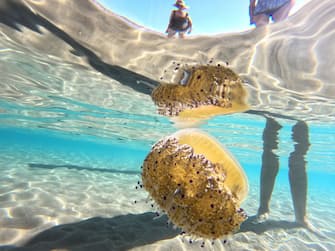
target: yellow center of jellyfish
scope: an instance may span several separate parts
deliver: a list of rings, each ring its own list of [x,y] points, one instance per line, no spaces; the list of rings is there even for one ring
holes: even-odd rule
[[[248,192],[248,185],[246,177],[242,169],[238,163],[222,145],[208,135],[196,129],[185,129],[161,140],[154,145],[151,151],[146,158],[143,165],[142,179],[144,187],[163,211],[167,214],[172,223],[179,227],[189,234],[200,237],[214,239],[223,237],[238,229],[241,223],[246,219],[246,215],[239,206],[246,196]]]

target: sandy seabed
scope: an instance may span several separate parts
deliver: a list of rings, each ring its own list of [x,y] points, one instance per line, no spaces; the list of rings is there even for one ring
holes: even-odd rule
[[[140,178],[139,169],[129,173],[101,167],[83,155],[73,154],[72,163],[64,163],[62,156],[52,152],[27,151],[16,147],[1,154],[0,201],[0,250],[9,250],[13,248],[20,250],[298,250],[334,250],[335,222],[334,212],[335,199],[330,190],[320,189],[313,183],[309,186],[308,203],[308,213],[310,222],[315,227],[316,232],[297,227],[294,223],[294,216],[288,184],[281,180],[277,182],[271,204],[272,209],[269,220],[260,224],[253,224],[258,207],[259,188],[257,175],[250,177],[250,194],[242,206],[250,217],[242,226],[240,231],[229,237],[226,241],[206,241],[205,248],[201,247],[202,240],[194,240],[191,245],[188,238],[180,235],[180,231],[167,224],[168,220],[166,215],[156,219],[156,210],[147,199],[147,192],[135,188]],[[44,164],[39,163],[58,163],[58,165]],[[87,168],[91,166],[96,169]]]

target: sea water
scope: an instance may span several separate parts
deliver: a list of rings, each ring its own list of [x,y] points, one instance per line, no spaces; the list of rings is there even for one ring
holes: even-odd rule
[[[22,245],[31,250],[49,250],[53,248],[67,248],[77,250],[121,250],[132,248],[152,250],[158,242],[161,248],[171,246],[173,250],[196,249],[200,246],[191,247],[181,241],[178,231],[166,226],[167,219],[153,221],[155,211],[150,202],[146,203],[147,193],[136,186],[141,177],[141,166],[152,145],[160,139],[176,131],[175,125],[167,118],[159,115],[149,95],[142,94],[122,85],[117,81],[92,69],[73,64],[15,43],[1,33],[0,67],[1,71],[0,80],[1,89],[0,96],[0,250],[6,250]],[[273,150],[279,161],[280,166],[270,205],[270,221],[264,225],[249,221],[232,237],[228,244],[215,244],[207,249],[251,250],[257,247],[261,250],[294,250],[299,247],[305,250],[333,250],[335,246],[335,188],[333,184],[335,179],[335,131],[334,120],[324,121],[307,121],[310,146],[305,156],[308,185],[307,190],[307,217],[315,232],[296,227],[289,183],[289,158],[297,143],[292,137],[292,129],[296,121],[283,118],[275,118],[282,127],[278,132],[278,146]],[[264,139],[265,117],[247,113],[214,117],[199,127],[216,138],[229,149],[245,170],[249,180],[250,194],[242,206],[252,220],[256,216],[259,205],[260,180]]]

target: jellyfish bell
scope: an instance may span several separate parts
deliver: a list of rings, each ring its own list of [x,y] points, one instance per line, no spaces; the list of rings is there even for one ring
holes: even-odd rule
[[[238,200],[239,202],[243,202],[247,195],[249,189],[247,177],[239,163],[231,153],[219,142],[214,138],[210,136],[206,133],[198,129],[193,128],[191,129],[186,129],[178,131],[173,136],[178,139],[179,144],[185,145],[189,145],[193,148],[193,152],[198,155],[203,154],[207,159],[213,163],[219,163],[223,165],[224,172],[226,177],[224,182],[225,186],[229,187],[231,191]]]
[[[168,216],[171,222],[190,235],[207,239],[213,239],[222,238],[237,230],[241,224],[247,217],[240,205],[248,193],[248,183],[246,175],[236,159],[216,140],[198,129],[184,129],[157,142],[152,148],[145,160],[143,166],[142,178],[143,186],[157,204]]]
[[[181,68],[177,74],[174,83],[162,83],[152,92],[152,99],[158,107],[159,113],[173,118],[174,123],[181,123],[191,124],[197,121],[205,120],[217,115],[228,114],[239,112],[243,112],[249,109],[247,102],[247,92],[239,76],[230,69],[224,66],[204,65],[193,67],[191,68]]]

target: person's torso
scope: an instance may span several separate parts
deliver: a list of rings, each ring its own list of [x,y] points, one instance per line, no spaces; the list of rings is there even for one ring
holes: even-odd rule
[[[181,13],[183,14],[176,12],[178,11],[174,11],[173,14],[171,22],[170,27],[175,30],[183,30],[187,29],[189,25],[188,18],[188,13]]]

